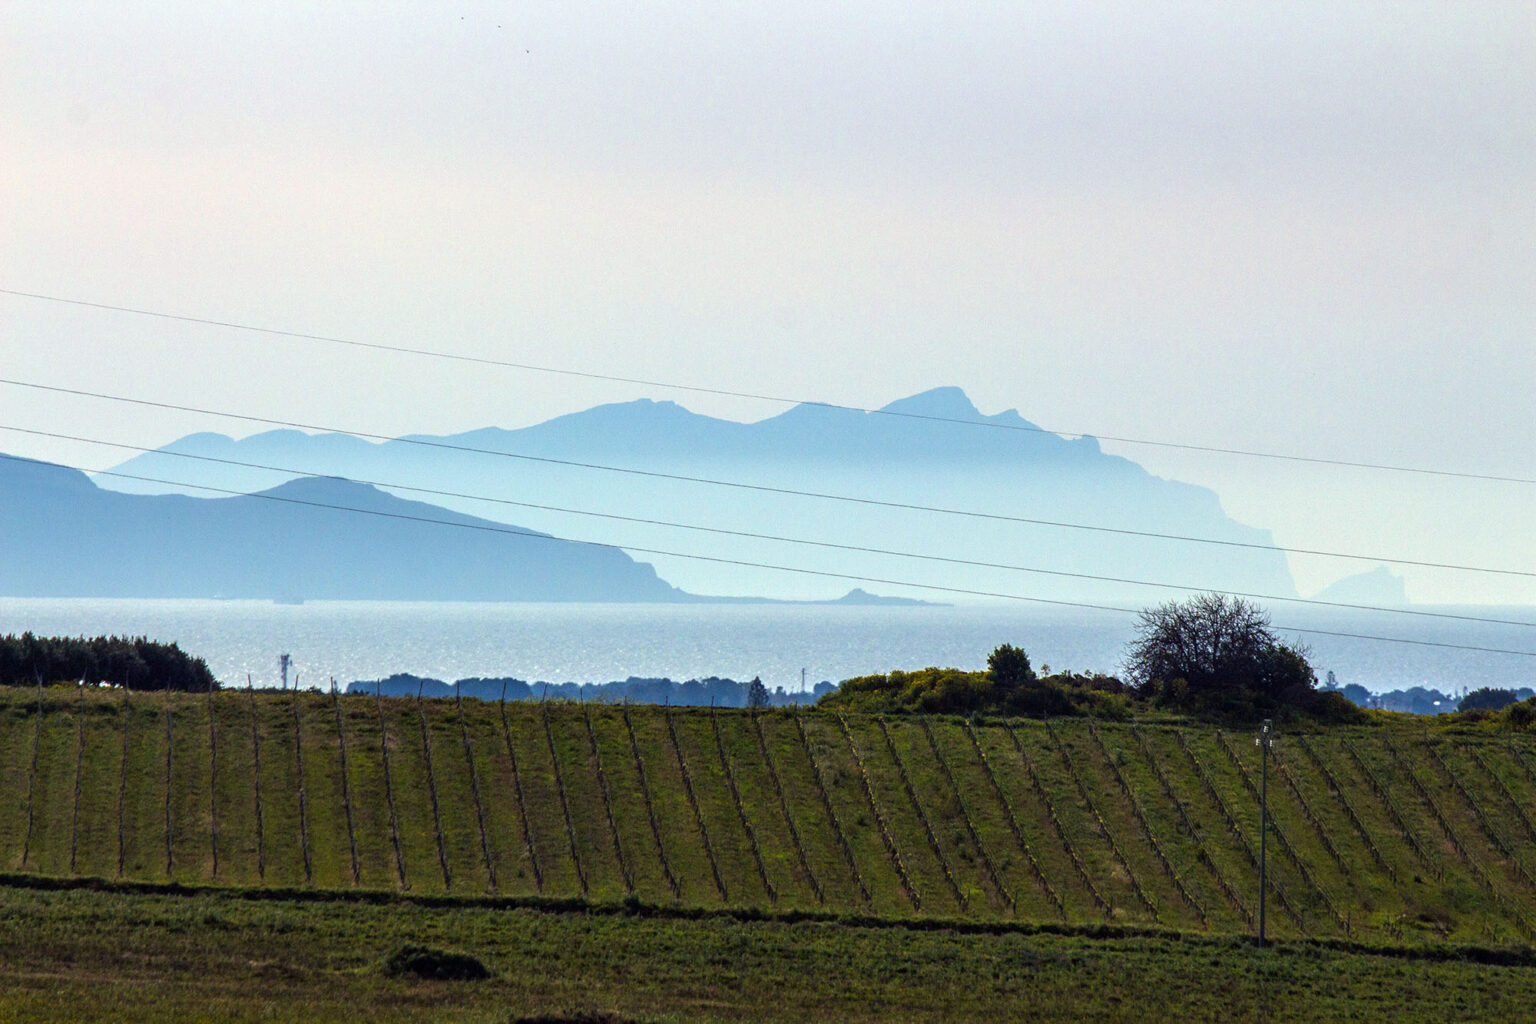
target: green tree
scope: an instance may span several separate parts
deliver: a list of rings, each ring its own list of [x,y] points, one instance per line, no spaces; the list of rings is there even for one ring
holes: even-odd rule
[[[1036,677],[1027,654],[1024,650],[1005,643],[994,649],[988,657],[988,673],[993,683],[1004,689],[1010,689],[1036,681]]]
[[[748,685],[747,692],[747,707],[752,708],[766,708],[770,706],[770,695],[765,685],[761,682],[760,677],[755,676]]]
[[[1141,696],[1166,703],[1245,718],[1287,706],[1305,708],[1314,703],[1316,678],[1304,648],[1286,645],[1273,633],[1268,615],[1256,604],[1218,594],[1202,594],[1185,601],[1175,601],[1142,611],[1137,633],[1127,649],[1126,663],[1129,678]]]

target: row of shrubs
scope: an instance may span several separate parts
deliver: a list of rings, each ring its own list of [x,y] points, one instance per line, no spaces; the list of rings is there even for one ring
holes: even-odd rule
[[[112,684],[142,690],[206,691],[216,684],[204,659],[184,653],[178,645],[150,641],[143,637],[98,636],[93,638],[41,637],[29,633],[0,636],[0,685],[30,685],[63,681]]]

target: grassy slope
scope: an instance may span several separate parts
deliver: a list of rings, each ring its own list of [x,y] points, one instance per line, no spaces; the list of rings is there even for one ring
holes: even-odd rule
[[[659,905],[821,909],[893,917],[1151,925],[1227,934],[1249,930],[1257,913],[1258,753],[1247,734],[1147,725],[888,719],[807,713],[483,703],[300,694],[134,695],[47,688],[39,720],[36,689],[0,690],[0,870],[116,878],[140,881],[406,890],[419,894],[578,895]],[[1378,727],[1283,738],[1269,775],[1270,934],[1403,942],[1529,943],[1536,927],[1536,748],[1524,737]],[[337,710],[347,759],[344,790]]]

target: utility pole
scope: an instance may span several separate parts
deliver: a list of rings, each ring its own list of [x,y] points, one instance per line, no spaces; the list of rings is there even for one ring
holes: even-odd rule
[[[1266,873],[1267,797],[1267,766],[1268,754],[1273,742],[1272,721],[1266,718],[1261,728],[1261,732],[1255,743],[1261,748],[1261,815],[1260,836],[1258,946],[1264,949],[1266,938],[1266,903],[1267,883]]]

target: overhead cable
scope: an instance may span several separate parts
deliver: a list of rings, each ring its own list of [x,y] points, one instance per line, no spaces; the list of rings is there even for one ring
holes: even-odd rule
[[[1370,605],[1239,591],[1224,588],[1152,581],[954,557],[737,530],[568,507],[346,476],[350,482],[393,491],[470,501],[738,538],[924,561],[973,568],[992,569],[1070,579],[1189,592],[1213,592],[1246,599],[1496,625],[1536,628],[1536,622],[1493,618],[1405,607]],[[83,436],[0,424],[0,430],[144,453],[314,479],[337,478],[334,474],[156,448]]]
[[[81,472],[204,491],[236,497],[245,497],[301,506],[534,539],[721,564],[857,582],[919,589],[949,594],[1136,615],[1142,610],[1087,602],[1061,600],[784,565],[669,550],[550,535],[484,521],[463,522],[276,495],[263,492],[250,493],[227,488],[60,463],[43,463]],[[1284,632],[1474,652],[1536,658],[1536,651],[1509,649],[1279,625],[1272,628]],[[34,463],[38,460],[0,453],[0,460]]]
[[[1419,560],[1380,555],[1350,553],[1069,522],[887,500],[578,461],[449,443],[413,436],[398,437],[350,429],[183,405],[4,378],[0,378],[0,384],[56,393],[296,429],[349,435],[357,438],[589,470],[837,502],[976,519],[1236,548],[1526,578],[1536,578],[1532,571]]]
[[[1293,454],[1067,430],[1051,429],[1028,423],[1005,423],[782,396],[548,366],[466,354],[286,330],[232,321],[192,316],[5,288],[0,288],[0,294],[61,304],[313,342],[585,379],[794,406],[801,405],[866,414],[1065,437],[1089,438],[1121,444],[1347,468],[1505,483],[1536,484],[1536,478]]]

